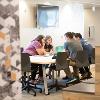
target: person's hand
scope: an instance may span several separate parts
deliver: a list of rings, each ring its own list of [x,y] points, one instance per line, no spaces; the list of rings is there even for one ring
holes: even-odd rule
[[[51,49],[50,54],[53,55],[54,53],[53,49],[52,51]]]

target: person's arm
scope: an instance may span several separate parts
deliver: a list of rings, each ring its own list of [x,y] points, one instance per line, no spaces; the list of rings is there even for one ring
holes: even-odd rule
[[[64,44],[64,50],[67,51],[68,51],[68,46],[66,41]]]
[[[39,55],[45,55],[46,53],[45,49],[44,48],[44,44],[42,47],[40,43],[36,41],[35,43],[35,47],[36,51],[38,54]]]
[[[45,55],[46,53],[46,51],[42,48],[38,49],[36,49],[37,53],[40,55]]]
[[[50,54],[54,54],[54,49],[52,45],[51,46]]]
[[[67,42],[64,43],[64,47],[65,53],[66,51],[69,57],[69,52]]]

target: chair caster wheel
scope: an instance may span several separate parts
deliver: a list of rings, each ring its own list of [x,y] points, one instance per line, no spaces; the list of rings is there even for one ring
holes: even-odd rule
[[[40,93],[42,93],[42,90],[40,90]]]

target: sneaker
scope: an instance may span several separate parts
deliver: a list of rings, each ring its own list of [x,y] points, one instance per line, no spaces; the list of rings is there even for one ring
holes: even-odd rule
[[[76,82],[77,80],[77,78],[73,77],[74,78],[69,78],[66,80],[66,84]]]
[[[88,74],[89,73],[86,73],[82,74],[81,80],[86,79]]]
[[[66,80],[69,78],[66,76],[61,79]]]
[[[87,78],[91,78],[92,77],[92,73],[90,72],[87,73]]]
[[[80,81],[80,80],[79,76],[75,77],[76,80],[74,81],[77,83],[81,82]]]

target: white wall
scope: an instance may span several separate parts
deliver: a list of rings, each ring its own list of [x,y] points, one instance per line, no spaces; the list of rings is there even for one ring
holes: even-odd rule
[[[31,0],[20,0],[19,7],[20,11],[19,12],[20,24],[20,28],[32,28],[36,26],[36,20],[34,20],[35,18],[36,8],[35,4],[34,6],[30,3],[32,2],[28,2]]]
[[[59,26],[55,27],[43,28],[45,29],[41,28],[40,29],[38,28],[34,28],[34,25],[32,28],[32,24],[30,25],[27,21],[29,20],[30,21],[30,18],[27,17],[27,19],[24,18],[26,13],[26,16],[32,16],[31,19],[34,16],[33,11],[32,14],[30,13],[32,15],[29,15],[29,11],[31,11],[33,10],[26,10],[26,12],[23,12],[21,8],[24,8],[23,4],[22,2],[22,6],[20,3],[21,9],[20,7],[20,18],[21,16],[20,23],[20,43],[23,48],[29,41],[30,41],[38,35],[41,34],[47,35],[51,35],[52,36],[54,45],[63,45],[64,41],[65,41],[64,36],[64,34],[68,31],[78,32],[83,33],[84,29],[84,16],[83,9],[82,5],[76,4],[72,5],[74,4],[68,4],[70,5],[63,4],[59,5]],[[28,9],[30,9],[29,3],[25,2],[25,0],[23,1],[28,5],[27,8]],[[34,22],[32,21],[30,22],[32,23]],[[31,9],[33,9],[32,6]],[[35,19],[34,19],[35,21],[37,20]],[[23,15],[24,13],[24,17]]]
[[[84,28],[85,38],[89,40],[94,46],[100,46],[100,37],[99,39],[100,35],[100,7],[99,7],[97,8],[96,8],[95,12],[92,11],[92,7],[91,9],[85,9],[84,12],[84,19],[85,17],[84,21],[85,21],[84,25],[85,27]],[[89,39],[88,36],[88,29],[89,31],[88,27],[90,26],[94,26],[94,30],[92,31],[95,31],[91,33],[92,38]]]

